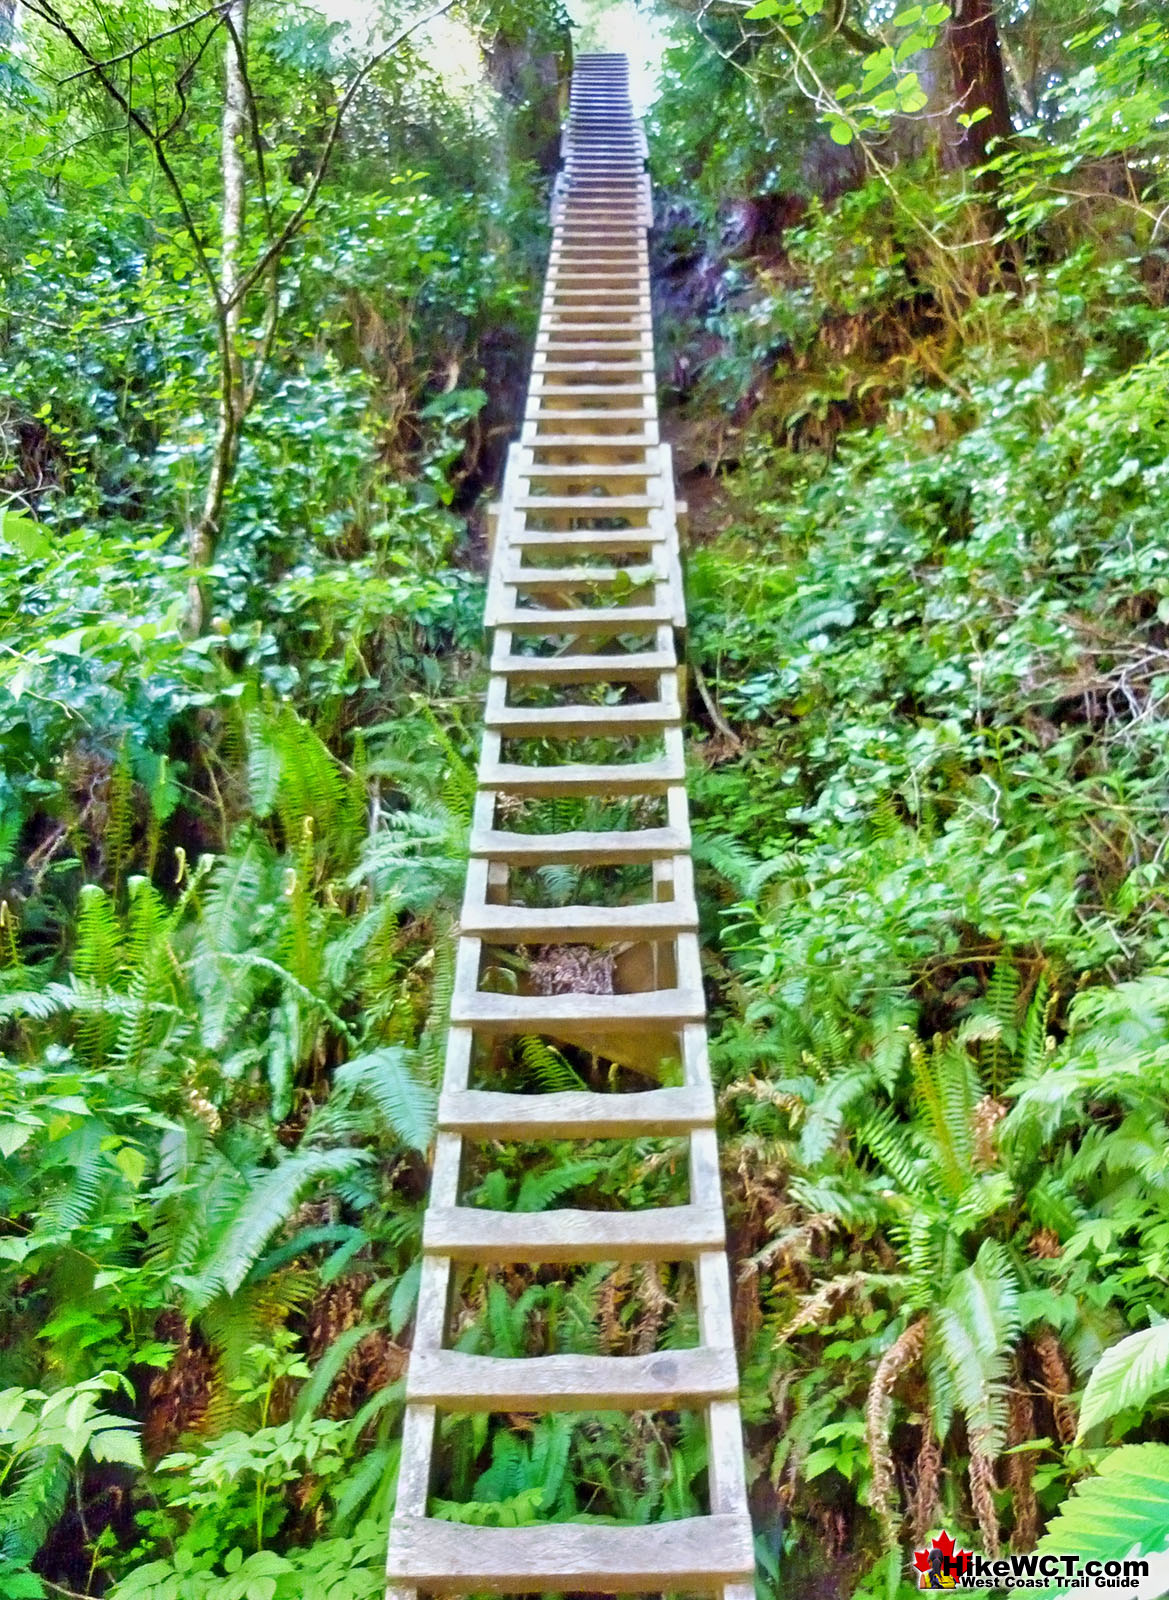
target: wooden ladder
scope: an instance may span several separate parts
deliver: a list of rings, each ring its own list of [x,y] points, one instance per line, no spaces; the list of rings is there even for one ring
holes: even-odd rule
[[[644,134],[632,117],[625,57],[587,54],[576,62],[553,214],[554,234],[521,441],[511,448],[494,526],[485,623],[494,632],[482,749],[422,1266],[388,1574],[394,1600],[423,1593],[699,1593],[751,1600],[754,1562],[746,1490],[686,798],[676,632],[685,624],[670,449],[659,441],[646,236],[651,217]],[[708,1515],[645,1526],[560,1523],[509,1528],[466,1526],[427,1515],[438,1412],[703,1411],[708,1445]],[[550,1355],[521,1359],[465,1354],[446,1347],[452,1282],[458,1263],[575,1263],[691,1262],[695,1277],[700,1344],[638,1356]],[[505,1212],[459,1204],[463,1140],[621,1139],[684,1135],[688,1141],[689,1203],[644,1210]],[[472,1086],[502,1042],[535,1035],[660,1081],[664,1062],[681,1082],[651,1089],[514,1093]],[[540,946],[615,949],[607,992],[491,992],[491,948]],[[641,902],[532,908],[516,902],[515,886],[536,867],[641,868]],[[572,801],[567,832],[524,831],[523,821],[549,796]],[[611,741],[625,760],[566,760],[577,741]]]

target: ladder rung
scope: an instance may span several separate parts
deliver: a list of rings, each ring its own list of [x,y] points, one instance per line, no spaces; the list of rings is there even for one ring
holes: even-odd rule
[[[749,1518],[724,1514],[637,1527],[563,1523],[519,1528],[468,1527],[431,1518],[395,1518],[391,1526],[389,1581],[449,1591],[636,1593],[695,1589],[710,1593],[725,1583],[750,1582],[755,1554]]]
[[[561,684],[606,681],[639,681],[676,668],[678,660],[672,651],[654,650],[621,654],[568,654],[549,657],[524,656],[508,653],[493,657],[490,671],[510,677],[516,683],[551,681]]]
[[[576,590],[617,583],[622,572],[628,575],[630,589],[646,588],[663,576],[644,563],[638,568],[621,568],[609,566],[543,567],[509,567],[500,579],[503,585],[528,590]]]
[[[549,834],[520,834],[498,829],[472,830],[470,842],[470,854],[516,865],[547,861],[597,865],[652,861],[688,851],[690,847],[690,833],[672,828],[647,828],[626,831],[610,830],[592,832],[583,830]]]
[[[680,1134],[714,1123],[715,1112],[713,1090],[709,1084],[622,1093],[600,1093],[589,1091],[564,1091],[540,1094],[520,1094],[480,1090],[443,1091],[438,1106],[438,1128],[481,1139],[611,1138]]]
[[[515,608],[502,608],[492,619],[492,626],[508,627],[518,631],[549,633],[579,631],[621,633],[635,627],[672,621],[673,612],[668,604],[647,606],[605,607],[555,610]]]
[[[522,707],[487,710],[484,724],[510,737],[618,737],[661,727],[680,721],[679,705],[659,702],[648,702],[612,706]]]
[[[526,1358],[502,1358],[444,1350],[417,1351],[412,1355],[407,1380],[407,1401],[428,1404],[459,1412],[508,1411],[541,1412],[585,1410],[672,1410],[697,1407],[713,1399],[734,1397],[738,1389],[734,1351],[701,1347],[630,1356],[557,1354]]]
[[[671,989],[628,995],[592,995],[576,993],[547,996],[519,996],[478,991],[463,995],[456,992],[452,1002],[452,1022],[509,1034],[570,1030],[596,1038],[606,1031],[657,1031],[704,1019],[705,1007],[703,996],[687,990]]]
[[[527,550],[543,550],[574,549],[587,553],[599,553],[604,550],[613,551],[632,552],[667,540],[667,530],[660,526],[643,526],[624,529],[541,529],[523,528],[509,530],[508,538],[510,545]]]
[[[646,941],[674,937],[680,933],[695,931],[699,923],[695,903],[686,900],[612,906],[577,905],[548,908],[532,908],[507,904],[464,905],[460,921],[461,933],[495,943],[531,944],[553,942],[608,944],[633,939]]]
[[[594,495],[587,494],[578,496],[558,495],[534,496],[518,496],[512,503],[514,509],[528,511],[562,511],[601,516],[628,510],[660,509],[663,505],[663,495]]]
[[[721,1212],[694,1205],[656,1207],[638,1211],[597,1211],[566,1208],[532,1213],[500,1211],[461,1205],[429,1207],[424,1214],[422,1252],[482,1263],[573,1263],[689,1260],[707,1250],[723,1250],[726,1236]]]

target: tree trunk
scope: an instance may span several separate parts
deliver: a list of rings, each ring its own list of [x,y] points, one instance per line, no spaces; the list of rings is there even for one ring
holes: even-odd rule
[[[241,277],[240,258],[246,219],[245,143],[248,129],[248,100],[245,63],[249,0],[232,0],[226,15],[224,99],[221,139],[222,204],[220,280],[220,404],[215,446],[201,516],[189,535],[188,552],[191,573],[188,586],[187,629],[193,635],[202,631],[205,610],[204,571],[214,558],[224,503],[238,460],[239,438],[246,408],[244,371],[241,346],[242,298],[234,299]]]
[[[968,116],[985,107],[989,113],[968,127],[961,128],[955,153],[959,165],[969,168],[983,164],[988,157],[988,145],[992,140],[1009,138],[1013,131],[1000,42],[993,0],[953,0],[951,18],[946,28],[946,39],[957,111]]]

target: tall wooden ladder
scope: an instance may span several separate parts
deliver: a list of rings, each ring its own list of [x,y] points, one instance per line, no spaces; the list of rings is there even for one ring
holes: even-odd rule
[[[713,1594],[751,1600],[753,1564],[688,823],[676,636],[684,618],[671,458],[658,431],[646,235],[651,218],[644,135],[632,116],[625,57],[590,54],[577,59],[553,215],[553,241],[521,440],[511,450],[495,523],[485,622],[494,633],[483,740],[422,1267],[388,1575],[394,1600],[423,1593]],[[427,1515],[439,1414],[699,1410],[705,1415],[709,1511],[702,1516],[642,1526],[574,1522],[515,1527],[474,1527]],[[574,1264],[691,1263],[698,1320],[698,1346],[622,1356],[555,1354],[520,1359],[461,1353],[449,1347],[451,1288],[466,1263]],[[641,1139],[674,1136],[688,1141],[688,1202],[643,1210],[508,1212],[459,1203],[464,1145],[556,1139]],[[530,1037],[607,1064],[613,1089],[515,1093],[488,1086],[507,1045]],[[594,883],[618,884],[619,903],[541,906],[522,887],[551,865],[581,868]]]

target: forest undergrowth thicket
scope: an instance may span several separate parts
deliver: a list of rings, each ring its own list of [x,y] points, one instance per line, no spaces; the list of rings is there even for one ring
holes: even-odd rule
[[[453,92],[409,43],[362,78],[318,190],[311,190],[342,90],[362,65],[343,29],[306,6],[77,6],[35,0],[4,54],[6,171],[0,198],[0,645],[0,1193],[0,1600],[360,1600],[379,1593],[393,1483],[479,713],[479,511],[514,421],[542,272],[547,183],[527,95],[565,38],[560,11],[487,5],[466,20],[497,65],[469,96]],[[922,148],[906,64],[931,48],[940,8],[841,7],[846,32],[764,0],[757,17],[679,17],[652,123],[662,378],[691,500],[692,775],[761,1595],[907,1595],[909,1548],[943,1528],[975,1549],[1073,1548],[1105,1558],[1169,1546],[1169,887],[1167,872],[1169,246],[1163,237],[1169,35],[1150,4],[1000,9],[1018,137],[983,151],[983,175]],[[705,1441],[688,1416],[449,1418],[441,1437],[437,1513],[473,1525],[588,1518],[668,1521],[704,1508]],[[531,1269],[470,1272],[454,1315],[460,1349],[634,1352],[695,1341],[693,1284],[683,1267],[597,1268],[561,1282]],[[467,1198],[494,1206],[643,1205],[681,1198],[674,1140],[500,1150]],[[509,1064],[517,1087],[580,1088],[588,1063],[528,1039]],[[204,515],[226,412],[249,388],[222,513]],[[881,32],[856,87],[844,83],[860,26]],[[825,102],[813,105],[797,67],[827,59]],[[238,171],[222,157],[236,60]],[[569,871],[539,886],[549,905],[581,891]],[[226,226],[234,178],[246,191],[242,231]],[[214,548],[192,575],[200,528]]]
[[[1009,147],[993,147],[978,183],[929,157],[895,160],[896,126],[870,177],[827,202],[805,189],[817,161],[824,189],[839,181],[838,156],[793,95],[762,113],[759,75],[692,42],[679,49],[655,117],[660,178],[674,181],[673,229],[658,246],[664,297],[687,314],[673,323],[663,378],[675,387],[674,430],[703,509],[689,560],[689,612],[705,703],[692,783],[710,913],[709,970],[720,1022],[715,1039],[757,1520],[786,1529],[774,1576],[818,1584],[824,1555],[851,1572],[883,1550],[864,1591],[893,1594],[910,1545],[945,1527],[976,1549],[1029,1551],[1062,1504],[1044,1545],[1130,1553],[1113,1517],[1155,1483],[1134,1548],[1161,1551],[1169,1541],[1168,1205],[1169,931],[1166,866],[1169,572],[1163,507],[1169,415],[1166,251],[1160,210],[1166,33],[1125,7],[1130,33],[1031,17],[1032,35],[1048,86],[1043,119]]]

